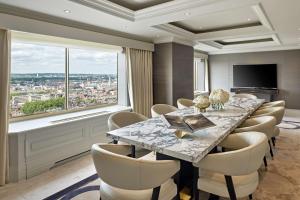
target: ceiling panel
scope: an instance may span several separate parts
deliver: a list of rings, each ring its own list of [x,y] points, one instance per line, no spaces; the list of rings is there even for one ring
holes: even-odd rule
[[[164,3],[172,1],[173,0],[109,0],[114,3],[122,6],[134,11],[142,9],[149,7],[150,7]]]
[[[189,31],[195,33],[200,33],[231,29],[248,27],[261,25],[261,24],[257,16],[251,7],[244,7],[239,9],[233,10],[229,10],[221,12],[211,14],[203,16],[196,16],[182,21],[172,22],[171,24]]]

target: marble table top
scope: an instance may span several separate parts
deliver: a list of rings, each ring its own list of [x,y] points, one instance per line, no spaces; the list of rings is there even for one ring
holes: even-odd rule
[[[258,108],[261,106],[264,100],[260,99],[254,100],[243,98],[233,98],[225,105],[225,109],[221,111],[216,111],[209,108],[206,113],[201,113],[206,117],[217,125],[216,126],[203,129],[187,135],[182,138],[177,138],[174,129],[168,129],[160,117],[152,118],[148,120],[115,130],[108,132],[106,135],[114,140],[121,141],[156,152],[190,162],[197,163],[216,146],[228,135],[246,119]],[[195,114],[194,108],[186,108],[170,113],[170,115],[178,115],[182,116],[185,115]]]

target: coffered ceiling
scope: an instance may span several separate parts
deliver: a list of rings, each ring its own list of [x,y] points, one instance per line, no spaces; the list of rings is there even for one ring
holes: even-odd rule
[[[56,23],[63,23],[70,26],[74,25],[99,31],[104,30],[108,32],[130,38],[157,43],[168,42],[172,41],[194,46],[195,49],[209,52],[211,54],[258,51],[292,49],[300,49],[300,6],[300,0],[187,0],[25,0],[0,0],[0,12],[19,16],[44,20],[45,18]]]

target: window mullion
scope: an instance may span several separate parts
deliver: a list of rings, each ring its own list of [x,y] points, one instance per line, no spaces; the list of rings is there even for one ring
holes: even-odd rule
[[[69,108],[69,48],[65,48],[65,109],[68,110]]]

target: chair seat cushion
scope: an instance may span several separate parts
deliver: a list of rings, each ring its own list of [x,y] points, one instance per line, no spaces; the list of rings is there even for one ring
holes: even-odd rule
[[[148,160],[155,161],[156,159],[156,154],[153,152],[151,152],[139,158],[140,159],[144,160]]]
[[[274,128],[274,135],[273,136],[275,137],[279,136],[280,132],[280,130],[276,125]]]
[[[127,190],[114,187],[109,185],[102,181],[101,180],[100,187],[100,192],[101,200],[151,200],[152,194],[153,189],[141,190]],[[177,192],[177,187],[173,180],[174,179],[170,179],[163,184],[162,185],[160,191],[159,200],[170,200],[174,198],[176,196]]]
[[[198,189],[210,193],[220,196],[225,197],[229,197],[229,195],[224,175],[207,171],[201,170],[200,170],[199,174],[198,185]],[[258,174],[259,173],[255,172],[248,175],[238,176],[232,176],[233,181],[236,194],[237,198],[247,197],[250,193],[251,194],[255,191],[257,187],[259,182]]]

